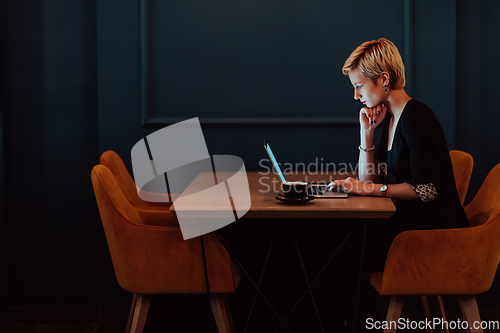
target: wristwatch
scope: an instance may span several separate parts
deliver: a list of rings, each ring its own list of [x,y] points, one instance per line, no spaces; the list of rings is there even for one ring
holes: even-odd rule
[[[382,184],[379,189],[382,194],[383,197],[386,197],[386,193],[388,189],[388,186],[386,184]]]

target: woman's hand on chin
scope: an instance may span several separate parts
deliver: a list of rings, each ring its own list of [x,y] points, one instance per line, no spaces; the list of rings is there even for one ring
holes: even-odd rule
[[[372,108],[366,107],[360,108],[360,124],[363,130],[373,130],[381,123],[384,118],[387,111],[387,108],[384,103]]]

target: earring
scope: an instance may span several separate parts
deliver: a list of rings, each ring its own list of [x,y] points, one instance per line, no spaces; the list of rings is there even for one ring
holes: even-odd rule
[[[388,89],[386,85],[384,85],[386,95],[388,93]]]

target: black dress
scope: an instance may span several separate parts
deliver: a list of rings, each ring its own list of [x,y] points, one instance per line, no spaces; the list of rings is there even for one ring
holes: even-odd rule
[[[427,229],[436,229],[465,227],[469,225],[465,214],[459,199],[454,178],[451,160],[443,131],[436,116],[430,108],[412,98],[406,105],[395,130],[391,151],[387,152],[389,128],[391,114],[387,113],[382,125],[382,132],[380,141],[375,151],[375,155],[379,162],[386,165],[386,173],[381,175],[384,184],[410,183],[422,200],[396,200],[396,212],[390,221],[383,223],[373,223],[370,232],[371,236],[368,245],[375,248],[373,255],[378,258],[371,258],[375,267],[379,270],[383,269],[386,254],[395,236],[404,230]]]

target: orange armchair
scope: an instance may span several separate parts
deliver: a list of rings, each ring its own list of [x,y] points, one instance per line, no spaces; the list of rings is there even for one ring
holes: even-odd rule
[[[451,150],[449,153],[452,161],[454,177],[459,197],[462,205],[463,205],[465,200],[470,181],[472,171],[473,167],[473,159],[471,155],[465,152],[457,150]]]
[[[93,168],[91,176],[95,194],[104,229],[117,281],[123,289],[134,294],[127,332],[142,332],[152,294],[187,293],[207,293],[206,287],[201,244],[198,238],[183,240],[179,226],[173,227],[146,225],[142,222],[150,219],[146,209],[141,215],[136,207],[130,203],[111,171],[105,165],[98,165]],[[230,259],[229,255],[223,246],[213,234],[204,235],[205,253],[212,307],[219,332],[234,332],[224,294],[234,292],[240,280],[240,272]]]
[[[472,322],[480,320],[475,295],[485,292],[491,287],[500,259],[500,164],[491,170],[472,202],[464,208],[472,227],[457,229],[435,230],[416,230],[406,231],[398,235],[393,242],[387,256],[384,272],[373,273],[369,275],[370,282],[381,296],[391,296],[387,319],[398,321],[403,305],[403,295],[458,295],[464,319],[472,326]],[[383,332],[394,332],[396,329],[388,329]],[[481,328],[470,332],[482,332]]]

